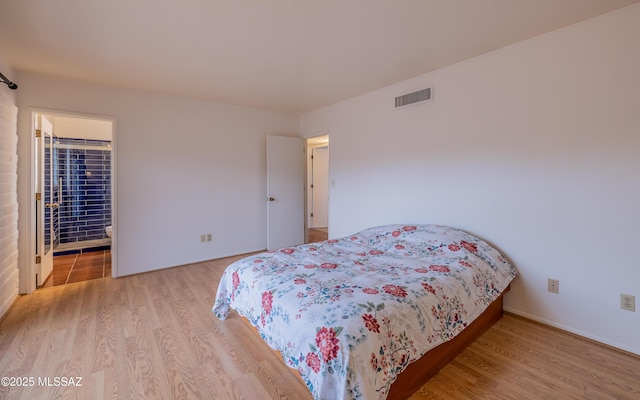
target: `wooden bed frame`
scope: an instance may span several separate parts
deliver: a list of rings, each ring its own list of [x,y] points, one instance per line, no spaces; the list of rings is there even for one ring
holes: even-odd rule
[[[398,376],[391,386],[387,400],[404,400],[410,397],[442,368],[451,361],[499,320],[503,317],[503,297],[511,288],[507,287],[499,297],[479,316],[461,332],[455,337],[447,342],[441,344],[426,353],[423,357],[412,363],[403,371]],[[260,336],[256,329],[244,317],[240,317],[244,322],[256,335]],[[293,373],[304,383],[298,372],[290,368]],[[278,355],[282,359],[280,353],[274,350]]]

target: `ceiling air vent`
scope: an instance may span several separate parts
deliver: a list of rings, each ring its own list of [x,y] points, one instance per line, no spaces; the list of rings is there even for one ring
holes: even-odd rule
[[[395,109],[404,107],[426,101],[432,100],[433,94],[432,87],[427,87],[427,88],[407,94],[395,97]]]

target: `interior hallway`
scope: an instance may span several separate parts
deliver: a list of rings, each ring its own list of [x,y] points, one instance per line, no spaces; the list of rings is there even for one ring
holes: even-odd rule
[[[323,241],[328,239],[328,228],[309,228],[308,231],[308,236],[307,243],[311,243]]]

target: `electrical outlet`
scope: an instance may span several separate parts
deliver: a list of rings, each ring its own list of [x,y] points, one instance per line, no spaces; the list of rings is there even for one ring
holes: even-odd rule
[[[620,308],[624,310],[635,312],[635,296],[627,294],[621,293],[620,298]]]
[[[559,280],[553,279],[548,279],[548,292],[559,294]]]
[[[207,235],[207,242],[211,242],[212,240],[212,235],[213,234],[209,233]]]
[[[201,234],[200,236],[200,240],[201,242],[205,242],[206,240],[206,234]]]

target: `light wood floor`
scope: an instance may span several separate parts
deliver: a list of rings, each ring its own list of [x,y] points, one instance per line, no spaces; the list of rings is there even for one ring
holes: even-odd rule
[[[328,239],[328,229],[326,228],[309,228],[307,231],[308,235],[307,242],[310,243],[318,242],[323,241]]]
[[[224,268],[239,256],[202,263],[116,279],[104,278],[39,290],[32,295],[21,297],[0,324],[0,376],[35,378],[35,387],[0,387],[0,399],[278,399],[307,400],[312,398],[305,386],[295,377],[274,352],[270,351],[235,313],[225,321],[218,321],[211,311],[218,280]],[[640,399],[640,359],[507,314],[503,319],[447,366],[410,399]],[[55,377],[82,377],[82,387],[41,386],[36,379],[48,378],[52,382]]]

